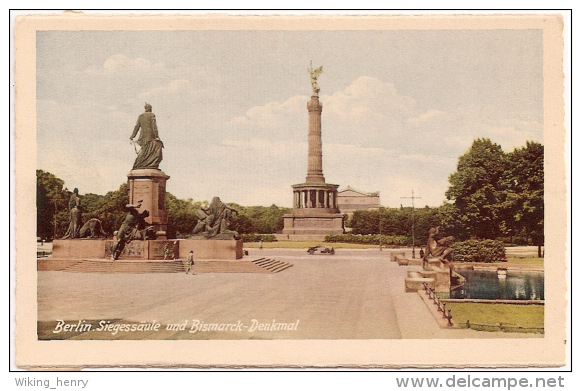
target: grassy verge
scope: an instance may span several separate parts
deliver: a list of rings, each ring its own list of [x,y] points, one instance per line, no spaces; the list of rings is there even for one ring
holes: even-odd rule
[[[351,243],[328,243],[321,241],[278,241],[276,242],[263,242],[262,245],[263,248],[275,248],[298,249],[305,249],[305,251],[310,247],[321,245],[328,247],[332,247],[336,249],[372,249],[374,248],[379,249],[379,245],[370,245]],[[249,242],[244,244],[244,248],[258,248],[260,244],[257,242]]]
[[[504,327],[506,332],[545,333],[541,330],[520,328],[515,326],[528,327],[540,327],[544,326],[544,305],[491,304],[469,303],[446,303],[446,307],[452,310],[453,321],[460,324],[460,328],[466,328],[465,322],[469,319],[472,329],[484,331],[499,331],[499,327],[479,326],[475,324],[497,325],[501,322]]]

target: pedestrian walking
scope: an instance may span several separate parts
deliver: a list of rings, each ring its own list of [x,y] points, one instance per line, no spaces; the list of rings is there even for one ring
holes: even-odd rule
[[[192,268],[193,270],[194,263],[193,250],[191,250],[187,258],[186,265],[186,274],[189,274],[191,270],[192,272],[192,275],[194,275]]]

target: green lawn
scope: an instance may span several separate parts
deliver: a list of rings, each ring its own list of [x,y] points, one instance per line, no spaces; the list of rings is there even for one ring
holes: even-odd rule
[[[506,326],[540,327],[544,326],[544,305],[492,304],[470,303],[446,303],[446,308],[451,309],[454,323],[461,323],[459,327],[466,328],[465,322],[469,320],[471,324],[471,328],[484,331],[499,331],[498,327],[477,326],[476,324],[496,325],[500,323]],[[504,331],[517,332],[544,332],[540,330],[528,329],[508,328]]]
[[[537,268],[542,269],[544,268],[544,258],[532,257],[522,257],[524,258],[509,257],[507,263],[506,261],[506,265],[518,265]]]

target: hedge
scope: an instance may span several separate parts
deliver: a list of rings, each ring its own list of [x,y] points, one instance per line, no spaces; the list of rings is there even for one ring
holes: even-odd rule
[[[265,242],[273,242],[277,241],[275,235],[269,234],[257,234],[254,233],[250,234],[242,234],[241,237],[244,242],[260,242],[261,240]]]
[[[495,262],[503,262],[507,260],[503,241],[486,239],[488,240],[468,240],[460,242],[455,242],[450,246],[454,249],[453,256],[453,262],[482,262],[486,263]]]
[[[404,236],[395,235],[391,236],[383,235],[364,235],[344,234],[339,235],[329,235],[325,237],[325,242],[338,243],[336,242],[347,243],[367,244],[374,245],[380,245],[380,241],[382,245],[404,246],[411,245],[411,241],[408,237]]]

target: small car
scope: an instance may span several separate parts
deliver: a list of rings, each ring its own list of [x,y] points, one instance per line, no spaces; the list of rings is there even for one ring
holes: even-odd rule
[[[336,252],[335,251],[333,247],[329,248],[324,246],[313,246],[315,247],[310,247],[307,251],[310,255],[319,254],[332,255]]]

